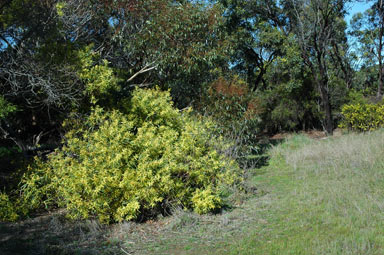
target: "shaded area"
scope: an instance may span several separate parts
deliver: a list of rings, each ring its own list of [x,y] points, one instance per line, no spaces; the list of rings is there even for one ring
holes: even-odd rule
[[[248,169],[252,170],[254,169],[258,169],[264,166],[268,165],[269,158],[270,158],[267,153],[270,148],[284,142],[284,141],[286,137],[275,137],[277,138],[271,137],[266,136],[262,138],[261,138],[256,142],[253,150],[249,154],[242,157],[238,159],[238,161],[242,167],[244,169]]]
[[[0,187],[1,191],[7,190],[8,191],[13,189],[18,183],[20,179],[21,173],[19,173],[18,169],[26,168],[25,167],[28,161],[18,149],[18,148],[8,143],[1,141],[0,146]]]
[[[0,223],[0,250],[2,255],[45,254],[100,254],[101,250],[105,254],[116,254],[113,250],[111,245],[103,234],[108,233],[107,227],[99,225],[96,221],[71,221],[65,218],[63,212],[55,212],[57,213],[47,215],[39,216],[23,221],[16,223]]]

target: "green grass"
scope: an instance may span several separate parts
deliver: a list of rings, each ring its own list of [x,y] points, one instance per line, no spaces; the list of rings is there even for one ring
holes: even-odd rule
[[[318,141],[309,140],[303,137],[295,137],[271,151],[272,160],[266,174],[254,178],[255,184],[270,190],[267,208],[263,211],[256,209],[255,218],[265,218],[266,224],[254,224],[247,229],[249,234],[230,248],[231,254],[384,254],[384,154],[384,135],[383,131],[366,134],[355,134]]]

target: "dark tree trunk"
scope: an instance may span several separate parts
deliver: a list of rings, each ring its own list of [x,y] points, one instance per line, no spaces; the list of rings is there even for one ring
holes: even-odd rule
[[[255,91],[256,91],[256,90],[259,86],[259,85],[262,81],[265,88],[265,82],[263,78],[263,77],[265,73],[265,71],[262,67],[260,70],[260,73],[257,75],[256,80],[255,82],[252,90]]]
[[[339,47],[336,42],[332,41],[333,47],[333,55],[331,55],[333,61],[338,63],[344,76],[344,77],[346,84],[346,89],[349,90],[352,86],[352,84],[353,70],[349,64],[350,63],[346,63],[342,56],[340,52]],[[335,59],[334,57],[335,55]]]
[[[323,108],[325,115],[324,123],[325,125],[324,127],[327,134],[328,135],[333,135],[333,125],[332,110],[330,101],[330,97],[328,87],[329,78],[328,80],[326,61],[324,58],[324,53],[320,52],[318,52],[318,57],[317,57],[319,69],[319,73],[320,77],[315,74],[314,74],[316,78],[321,96],[323,107]]]
[[[377,53],[379,65],[379,81],[377,93],[377,99],[381,99],[383,95],[383,71],[384,73],[383,66],[383,62],[382,55],[383,45],[384,25],[384,10],[383,1],[381,0],[378,4],[378,8],[380,19],[381,19],[379,33],[379,42],[377,46]]]
[[[377,98],[380,99],[382,98],[383,92],[383,68],[380,66],[383,64],[379,64],[379,80],[377,94]]]
[[[382,56],[381,52],[382,48],[382,42],[381,38],[383,37],[380,37],[378,48],[378,53],[379,71],[379,78],[377,94],[377,98],[380,99],[382,98],[383,92],[383,70]],[[382,29],[381,31],[380,29],[380,35],[384,34],[383,33]]]
[[[341,42],[337,40],[337,35],[340,31],[338,25],[338,19],[344,16],[346,10],[345,5],[349,2],[346,0],[307,0],[302,2],[292,0],[290,2],[294,8],[294,20],[296,23],[294,26],[301,49],[303,58],[306,65],[310,67],[313,76],[321,97],[321,102],[325,116],[324,121],[324,128],[328,136],[333,134],[333,124],[332,111],[330,97],[328,74],[327,69],[329,65],[330,57],[332,58],[332,54],[330,53],[331,47]],[[344,70],[346,78],[349,77],[347,68]],[[334,47],[334,50],[338,50],[338,48]],[[347,86],[351,85],[347,81]],[[336,54],[337,57],[341,54]]]
[[[324,127],[326,134],[332,136],[333,134],[333,125],[332,110],[330,101],[330,97],[328,89],[328,80],[326,64],[323,53],[319,51],[316,58],[317,62],[318,68],[315,68],[313,63],[310,60],[308,56],[306,51],[303,51],[302,58],[303,56],[304,61],[310,68],[315,81],[318,87],[320,94],[324,113],[325,113],[324,123]]]
[[[323,83],[320,88],[321,95],[324,111],[325,115],[325,119],[324,120],[325,125],[324,127],[327,134],[328,135],[333,135],[333,126],[332,109],[331,107],[329,94],[325,88]]]

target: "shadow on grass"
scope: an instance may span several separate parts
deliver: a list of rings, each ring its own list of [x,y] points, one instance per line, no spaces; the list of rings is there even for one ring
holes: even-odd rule
[[[264,138],[257,141],[257,142],[254,150],[249,154],[239,159],[239,163],[243,169],[259,169],[263,167],[268,165],[269,159],[270,159],[268,154],[267,153],[270,148],[277,145],[282,143],[286,139],[274,139]]]
[[[109,245],[106,239],[103,235],[107,227],[101,225],[94,221],[70,221],[63,216],[63,214],[57,213],[55,214],[35,217],[27,220],[15,223],[0,223],[0,250],[2,255],[47,254],[63,255],[76,254],[117,254],[111,250],[116,248]]]

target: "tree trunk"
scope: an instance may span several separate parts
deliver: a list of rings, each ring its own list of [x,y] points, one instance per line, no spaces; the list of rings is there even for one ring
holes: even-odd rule
[[[321,95],[323,106],[323,107],[325,114],[325,120],[324,118],[325,126],[325,130],[327,134],[328,135],[332,136],[333,134],[333,126],[332,111],[331,107],[329,94],[325,88],[323,83],[322,85],[321,83],[320,88]]]
[[[265,86],[265,81],[263,79],[264,73],[265,75],[265,70],[262,68],[260,68],[260,73],[257,75],[256,80],[253,87],[252,91],[256,91],[256,90],[259,86],[259,85],[262,81],[264,86]]]
[[[382,63],[379,63],[379,80],[377,94],[377,98],[380,99],[382,98],[383,92],[383,70],[384,72],[382,65]]]
[[[333,134],[333,123],[332,112],[329,93],[328,89],[328,85],[329,79],[328,80],[326,61],[324,58],[324,54],[322,52],[318,52],[317,58],[318,66],[318,71],[319,69],[318,76],[315,72],[313,74],[318,85],[322,101],[323,108],[325,115],[324,121],[325,125],[325,127],[324,125],[325,131],[328,136],[332,136]],[[317,70],[313,69],[312,71],[314,72]]]
[[[333,123],[332,112],[329,93],[327,88],[328,86],[328,77],[326,72],[326,68],[322,61],[321,54],[318,55],[318,64],[319,70],[315,69],[314,64],[310,61],[306,51],[302,51],[302,56],[305,62],[310,68],[312,72],[313,77],[318,87],[320,94],[324,113],[325,113],[324,123],[325,123],[324,127],[326,134],[332,136],[333,134]]]
[[[379,81],[377,93],[377,98],[380,99],[382,98],[383,92],[383,66],[382,52],[383,48],[383,44],[384,26],[384,10],[383,1],[381,0],[378,4],[378,8],[380,19],[379,39],[379,42],[377,46],[377,53],[379,65]]]
[[[333,60],[339,64],[342,72],[343,72],[345,81],[346,83],[346,89],[348,90],[351,88],[352,84],[352,77],[353,71],[349,64],[344,62],[344,59],[343,59],[341,54],[340,53],[339,47],[335,41],[332,42],[333,46],[333,54],[336,58],[335,60],[331,54]]]

